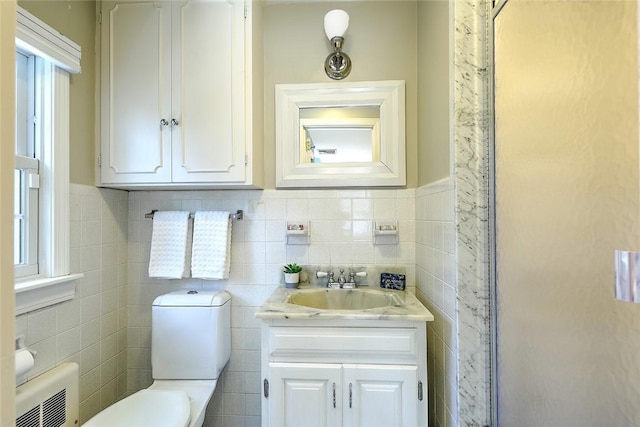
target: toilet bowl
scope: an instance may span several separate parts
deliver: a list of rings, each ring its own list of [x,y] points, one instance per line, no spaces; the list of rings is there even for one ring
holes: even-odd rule
[[[100,412],[82,426],[88,427],[200,427],[203,423],[207,405],[213,395],[220,373],[230,358],[230,295],[224,292],[190,291],[184,290],[160,296],[154,301],[152,309],[152,374],[155,380],[150,387],[135,393]]]

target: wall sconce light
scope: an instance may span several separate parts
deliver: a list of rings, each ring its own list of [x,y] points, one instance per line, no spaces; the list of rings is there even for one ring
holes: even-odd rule
[[[348,76],[351,70],[351,61],[348,55],[341,50],[344,42],[344,36],[349,24],[349,15],[343,10],[339,9],[335,9],[328,12],[324,18],[324,24],[325,32],[333,47],[334,52],[327,56],[325,60],[325,72],[331,79],[340,80]]]

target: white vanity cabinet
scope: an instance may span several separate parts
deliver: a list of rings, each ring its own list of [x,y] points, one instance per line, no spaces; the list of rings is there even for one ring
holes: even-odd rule
[[[98,164],[100,185],[125,188],[145,187],[200,188],[223,186],[260,186],[261,156],[253,142],[254,122],[253,117],[261,87],[254,88],[253,66],[257,51],[253,49],[254,25],[258,25],[260,19],[253,20],[253,4],[248,0],[189,0],[173,1],[118,0],[101,2],[101,137]]]
[[[426,322],[376,320],[370,321],[320,320],[263,320],[262,339],[262,371],[263,375],[262,426],[281,427],[311,426],[316,427],[411,427],[427,425]]]

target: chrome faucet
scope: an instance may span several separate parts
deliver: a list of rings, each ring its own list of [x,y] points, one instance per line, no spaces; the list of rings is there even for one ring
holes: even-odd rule
[[[327,282],[326,286],[329,288],[355,289],[358,286],[355,280],[355,276],[366,277],[367,273],[365,272],[360,272],[356,273],[352,271],[349,273],[349,277],[348,282],[344,273],[344,269],[340,269],[340,274],[337,281],[334,278],[334,271],[324,272],[320,271],[316,272],[316,277],[320,278],[327,277]]]
[[[340,269],[340,274],[338,278],[338,283],[342,288],[345,283],[346,283],[346,279],[344,273],[344,269]]]

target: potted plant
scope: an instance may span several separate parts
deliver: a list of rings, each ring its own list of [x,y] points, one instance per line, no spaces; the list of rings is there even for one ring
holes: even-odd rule
[[[299,276],[302,269],[300,266],[295,263],[292,263],[285,265],[283,269],[285,278],[285,284],[287,288],[297,288],[299,281]]]

